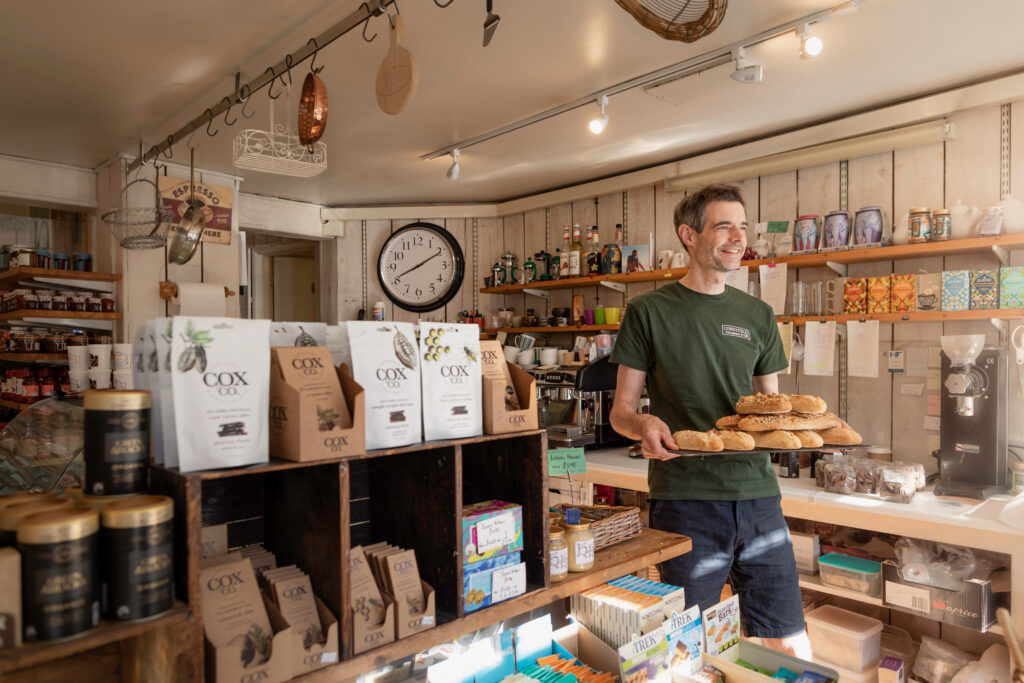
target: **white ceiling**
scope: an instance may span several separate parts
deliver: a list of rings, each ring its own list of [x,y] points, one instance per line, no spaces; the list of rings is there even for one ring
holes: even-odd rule
[[[611,98],[607,131],[595,137],[585,127],[597,108],[585,107],[462,151],[462,179],[447,181],[448,158],[420,161],[420,155],[836,4],[839,0],[732,0],[719,30],[694,44],[666,41],[642,27],[611,0],[493,0],[501,21],[490,47],[481,47],[485,0],[456,0],[445,10],[428,0],[398,0],[406,28],[406,43],[420,70],[417,96],[403,114],[391,117],[378,110],[373,92],[376,71],[387,48],[387,18],[372,19],[368,32],[380,35],[368,45],[355,30],[324,49],[318,61],[331,99],[326,134],[329,170],[314,179],[293,179],[233,169],[230,142],[241,127],[266,128],[269,122],[266,90],[252,98],[256,117],[229,128],[216,121],[217,137],[196,133],[198,166],[244,176],[243,191],[331,205],[502,201],[672,160],[715,147],[1020,68],[1024,65],[1023,3],[1010,0],[861,0],[859,11],[814,27],[826,47],[816,60],[799,60],[793,33],[748,49],[748,58],[765,65],[765,81],[753,86],[730,80],[728,65],[645,92],[641,88]],[[248,80],[360,5],[353,0],[229,0],[164,3],[119,0],[97,3],[60,1],[4,4],[0,11],[0,55],[5,66],[4,93],[0,101],[0,153],[94,168],[118,152],[136,152],[139,135],[150,146],[231,91],[236,69]],[[295,96],[308,65],[295,66]],[[176,162],[188,159],[184,143],[174,148]],[[292,114],[278,99],[278,121]]]

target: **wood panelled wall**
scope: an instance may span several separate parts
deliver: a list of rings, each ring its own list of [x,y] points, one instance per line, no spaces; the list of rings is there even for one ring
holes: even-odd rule
[[[956,127],[956,140],[848,160],[848,209],[880,205],[890,221],[899,220],[911,206],[950,207],[958,200],[984,208],[1000,201],[1001,107],[993,106],[949,115]],[[429,219],[456,235],[466,253],[467,273],[461,292],[443,309],[423,317],[453,320],[459,311],[472,308],[473,293],[503,250],[510,249],[521,258],[560,246],[563,224],[598,224],[602,244],[613,240],[615,223],[625,225],[625,243],[646,243],[652,233],[656,250],[681,248],[673,226],[672,210],[685,193],[667,192],[662,183],[494,219],[477,219],[477,241],[473,244],[473,219]],[[848,419],[871,444],[891,444],[896,458],[924,463],[929,472],[936,470],[931,451],[938,447],[938,433],[924,430],[928,391],[917,397],[901,394],[903,383],[924,383],[924,379],[888,373],[881,360],[879,378],[848,378]],[[840,166],[839,162],[737,181],[745,200],[749,222],[795,219],[799,214],[825,214],[840,207]],[[362,230],[366,232],[365,263],[349,257],[347,269],[340,269],[349,292],[365,283],[367,308],[384,299],[376,275],[376,259],[383,241],[391,232],[412,221],[347,221],[344,238],[339,238],[339,253],[360,254]],[[573,295],[582,294],[587,306],[619,306],[661,284],[630,284],[625,295],[599,286],[551,292],[549,301],[523,294],[501,296],[479,294],[479,309],[488,314],[503,306],[547,312],[551,307],[570,306]],[[881,324],[880,352],[938,345],[941,334],[983,333],[993,345],[998,342],[998,331],[987,322]],[[962,268],[998,267],[996,256],[985,254],[850,265],[849,277],[901,273],[923,273]],[[821,394],[833,408],[839,405],[839,377],[806,377],[798,363],[794,373],[781,377],[781,391]],[[1024,135],[1017,135],[1010,146],[1012,190],[1024,198]],[[789,271],[789,280],[816,281],[837,277],[825,267]],[[352,295],[349,305],[339,305],[340,319],[354,319],[363,298]],[[1011,106],[1011,127],[1024,132],[1024,104]],[[1011,416],[1024,406],[1017,398],[1016,372],[1010,372]],[[1024,443],[1024,425],[1010,419],[1009,443]],[[388,305],[389,319],[414,321],[417,316]],[[572,344],[571,334],[551,334],[551,344]],[[1024,249],[1012,254],[1012,265],[1024,265]]]

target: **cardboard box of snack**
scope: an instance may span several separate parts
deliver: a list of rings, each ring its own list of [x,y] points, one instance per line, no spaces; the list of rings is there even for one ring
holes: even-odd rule
[[[525,563],[521,561],[521,552],[514,552],[509,554],[500,555],[479,563],[463,566],[463,606],[466,613],[474,611],[525,593]]]
[[[935,311],[940,310],[941,306],[942,286],[942,273],[930,273],[916,275],[916,310],[921,311]]]
[[[1020,266],[1000,267],[999,278],[999,308],[1003,309],[1024,307],[1024,267]]]
[[[843,308],[845,314],[862,314],[867,312],[867,282],[866,278],[849,278],[844,281]]]
[[[19,647],[22,643],[21,566],[21,557],[19,551],[12,547],[0,548],[0,584],[6,589],[0,592],[0,649]]]
[[[419,632],[432,628],[436,625],[436,618],[435,595],[434,590],[427,582],[420,580],[421,589],[424,597],[424,608],[420,611],[415,611],[415,607],[406,600],[399,600],[388,594],[386,599],[394,601],[396,616],[395,620],[396,634],[396,639],[402,639]]]
[[[916,309],[916,274],[895,274],[891,276],[890,307],[890,312],[914,312]]]
[[[298,676],[337,663],[340,656],[338,642],[338,621],[322,601],[316,596],[317,610],[325,637],[324,641],[319,643],[313,643],[306,647],[302,634],[294,633],[292,647],[292,676]]]
[[[353,619],[353,654],[359,654],[380,646],[394,641],[396,632],[395,623],[395,605],[387,596],[382,594],[382,598],[385,605],[385,614],[384,621],[376,626],[357,619]]]
[[[246,666],[245,660],[258,661],[260,657],[259,644],[247,643],[242,646],[241,655],[238,647],[215,647],[208,638],[204,638],[206,679],[215,683],[233,683],[237,681],[259,681],[263,683],[276,683],[289,680],[293,677],[292,669],[293,655],[292,651],[293,639],[292,631],[274,604],[260,593],[269,618],[273,634],[270,641],[269,656],[262,664]]]
[[[536,380],[532,375],[511,364],[506,362],[511,382],[511,387],[503,380],[498,380],[492,377],[483,377],[483,425],[485,434],[498,434],[538,429],[538,415],[536,395]],[[510,408],[517,403],[520,409]]]
[[[468,565],[498,556],[523,550],[522,506],[502,501],[485,501],[464,507],[462,511],[462,534],[463,564]]]
[[[867,277],[867,313],[886,313],[890,312],[891,300],[891,276]]]
[[[271,351],[270,412],[270,426],[269,435],[271,452],[277,457],[295,461],[311,461],[340,457],[362,452],[365,440],[359,396],[350,401],[343,391],[340,374],[333,366],[329,351],[324,347],[273,347]]]

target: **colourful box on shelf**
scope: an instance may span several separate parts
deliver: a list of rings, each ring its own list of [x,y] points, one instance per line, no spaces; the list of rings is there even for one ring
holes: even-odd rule
[[[970,310],[991,310],[999,307],[999,270],[994,269],[979,269],[971,271],[970,282]]]
[[[999,308],[1004,309],[1024,307],[1024,266],[1000,267],[999,278]]]
[[[891,276],[890,307],[890,312],[914,312],[916,309],[916,275],[912,274],[895,274]]]
[[[890,312],[891,293],[891,276],[867,277],[867,313],[886,313]]]
[[[916,275],[916,311],[937,311],[941,309],[942,281],[942,273],[930,273]]]
[[[507,554],[500,555],[471,565],[464,565],[463,572],[463,590],[462,594],[464,611],[468,613],[494,604],[492,600],[492,591],[494,584],[495,573],[512,571],[515,567],[522,567],[521,571],[525,571],[525,563],[521,563],[521,552],[512,552]],[[525,592],[525,582],[522,591],[512,594],[504,595],[506,599]]]
[[[998,607],[1007,607],[1009,593],[994,593],[991,580],[968,579],[963,581],[963,586],[959,591],[949,590],[907,581],[901,577],[898,567],[893,561],[882,562],[884,593],[883,603],[885,607],[890,607],[954,625],[984,632],[997,621],[995,614]]]
[[[969,310],[970,298],[970,271],[966,270],[942,271],[942,311],[952,311]]]
[[[844,312],[847,314],[862,314],[867,312],[867,282],[865,278],[850,278],[844,281]]]
[[[522,506],[512,503],[492,500],[465,506],[462,511],[462,540],[463,564],[468,565],[523,550]]]

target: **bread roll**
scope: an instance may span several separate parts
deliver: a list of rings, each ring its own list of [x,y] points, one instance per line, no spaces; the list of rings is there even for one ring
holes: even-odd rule
[[[718,452],[724,449],[723,440],[712,431],[704,432],[686,430],[674,432],[673,437],[679,450],[710,452]]]
[[[817,432],[810,430],[799,430],[792,432],[800,439],[803,448],[816,448],[820,447],[824,444],[824,440]]]
[[[753,395],[743,396],[739,399],[735,407],[737,412],[741,414],[778,414],[787,413],[793,410],[792,405],[786,395],[780,394],[764,394],[758,393]]]
[[[855,430],[843,427],[834,427],[832,428],[818,431],[818,434],[822,437],[824,444],[833,445],[860,445],[862,441],[861,437]]]
[[[716,428],[721,430],[736,429],[740,420],[744,416],[736,414],[738,415],[731,415],[720,418],[716,423]]]
[[[771,431],[759,431],[752,434],[757,448],[767,448],[785,450],[792,450],[802,448],[801,441],[792,431],[778,430]]]
[[[797,412],[815,414],[824,413],[827,409],[827,404],[819,395],[786,395],[789,399],[792,406],[792,410]]]
[[[746,432],[729,430],[715,432],[722,441],[724,446],[724,450],[731,451],[751,451],[755,446],[755,438]]]
[[[837,417],[831,413],[825,413],[818,415],[811,415],[792,412],[784,415],[747,415],[740,420],[737,428],[744,431],[799,430],[818,430],[827,429],[838,426],[840,423]]]

